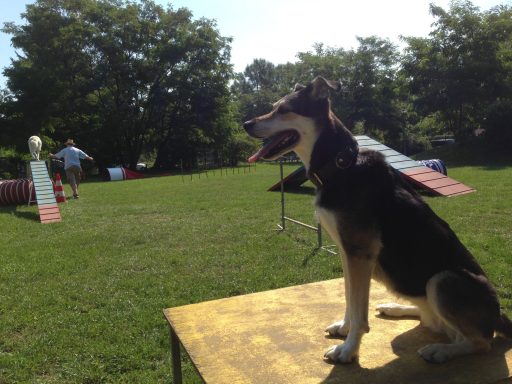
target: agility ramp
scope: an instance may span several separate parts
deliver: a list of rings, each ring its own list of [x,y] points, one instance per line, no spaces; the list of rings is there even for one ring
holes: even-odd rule
[[[30,167],[32,175],[33,187],[35,190],[36,197],[41,223],[47,224],[45,223],[59,222],[62,220],[59,208],[56,201],[52,183],[50,179],[45,161],[30,161]]]
[[[395,319],[380,317],[374,310],[376,305],[396,301],[396,297],[388,292],[382,285],[372,281],[369,318],[370,332],[362,337],[359,361],[348,365],[334,364],[323,359],[323,352],[333,345],[342,343],[342,339],[327,337],[324,331],[325,327],[341,318],[345,310],[343,279],[336,279],[166,309],[164,314],[170,326],[173,358],[174,383],[181,383],[181,368],[180,345],[182,345],[204,382],[211,384],[220,383],[256,383],[291,384],[310,383],[379,384],[383,383],[404,384],[503,384],[511,382],[512,370],[512,339],[495,338],[490,353],[471,355],[457,358],[444,364],[433,364],[425,362],[417,353],[418,349],[430,343],[447,343],[447,339],[421,326],[418,319]]]
[[[414,184],[435,194],[445,196],[451,197],[473,192],[476,190],[463,184],[449,177],[426,166],[420,164],[416,161],[390,148],[367,136],[355,136],[360,148],[365,148],[380,151],[385,157],[387,162],[394,168],[403,174],[406,179]]]
[[[451,197],[473,192],[476,190],[459,182],[436,170],[421,164],[414,160],[367,136],[355,136],[360,148],[365,148],[375,150],[380,152],[385,156],[386,160],[391,166],[397,170],[410,182],[436,195],[446,196]],[[288,190],[299,186],[306,182],[307,178],[304,165],[287,176],[282,181],[284,190]],[[276,191],[280,190],[281,180],[268,189],[268,191]]]
[[[282,182],[285,191],[291,189],[300,187],[304,183],[308,180],[306,173],[305,167],[301,166],[294,171],[283,179],[283,180],[276,183],[270,187],[267,191],[279,191],[281,187]]]

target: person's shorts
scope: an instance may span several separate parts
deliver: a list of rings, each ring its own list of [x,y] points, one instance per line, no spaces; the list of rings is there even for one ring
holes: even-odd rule
[[[65,170],[66,172],[67,179],[70,185],[78,185],[80,182],[80,174],[81,168],[77,166],[71,166]]]

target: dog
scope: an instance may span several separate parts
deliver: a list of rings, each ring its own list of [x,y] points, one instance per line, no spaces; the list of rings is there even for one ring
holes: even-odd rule
[[[332,362],[349,363],[358,358],[362,336],[369,331],[368,315],[370,282],[372,278],[384,284],[391,292],[410,301],[412,305],[386,304],[376,307],[381,314],[389,316],[419,316],[422,324],[437,332],[443,332],[452,340],[449,344],[436,343],[421,348],[418,352],[427,362],[442,363],[461,355],[489,351],[495,332],[507,337],[512,337],[512,322],[501,310],[495,290],[477,261],[459,240],[448,224],[435,214],[422,198],[385,160],[384,156],[376,151],[358,148],[357,140],[330,109],[330,91],[341,91],[341,84],[317,76],[308,86],[296,85],[292,92],[276,102],[269,113],[243,123],[245,131],[252,137],[262,139],[264,144],[248,161],[254,162],[260,159],[273,160],[293,150],[304,163],[309,178],[316,187],[315,209],[318,220],[342,251],[341,255],[344,272],[346,308],[344,318],[328,326],[325,331],[331,336],[346,338],[345,342],[326,350],[324,357]]]
[[[37,136],[31,136],[28,140],[28,144],[30,153],[32,157],[32,159],[40,161],[39,160],[39,158],[42,146],[42,142],[40,138]]]

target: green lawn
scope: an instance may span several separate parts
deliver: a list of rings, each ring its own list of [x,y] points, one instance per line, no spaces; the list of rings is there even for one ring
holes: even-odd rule
[[[42,225],[37,221],[36,206],[0,207],[0,383],[34,382],[41,383],[151,383],[171,381],[168,327],[162,315],[162,308],[338,277],[342,274],[339,258],[326,252],[316,252],[316,234],[291,224],[283,234],[275,231],[280,213],[279,193],[266,192],[267,188],[278,180],[279,168],[275,165],[260,165],[250,173],[238,172],[199,178],[173,176],[121,182],[85,182],[80,189],[81,198],[61,205],[63,223]],[[479,192],[455,198],[427,198],[434,210],[447,220],[482,264],[497,287],[503,307],[512,316],[512,166],[486,167],[465,167],[449,168],[450,176],[476,188]],[[287,213],[291,216],[314,224],[311,188],[305,188],[305,193],[287,193]],[[200,382],[186,357],[184,364],[184,382]],[[290,165],[285,168],[286,174],[298,165]],[[70,194],[69,186],[65,185],[66,195]]]

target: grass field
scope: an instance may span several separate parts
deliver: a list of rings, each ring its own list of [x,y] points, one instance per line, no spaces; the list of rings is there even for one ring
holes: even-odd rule
[[[171,381],[168,327],[162,315],[163,308],[338,277],[343,273],[338,257],[316,250],[316,234],[291,224],[284,233],[275,231],[280,216],[279,193],[265,192],[278,179],[279,169],[277,165],[258,165],[255,172],[221,175],[189,179],[175,176],[118,182],[88,182],[81,186],[79,199],[60,205],[63,219],[62,223],[42,225],[37,222],[36,206],[0,207],[0,383],[154,383]],[[512,166],[476,166],[449,167],[451,176],[477,189],[477,193],[454,198],[427,198],[428,202],[455,230],[485,268],[496,287],[505,310],[512,316]],[[308,187],[301,193],[287,193],[287,214],[313,224],[312,188]],[[185,357],[183,379],[188,383],[200,382],[193,369]],[[288,173],[298,165],[289,165],[284,170]],[[69,186],[65,185],[66,195],[70,194]]]

